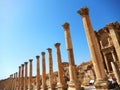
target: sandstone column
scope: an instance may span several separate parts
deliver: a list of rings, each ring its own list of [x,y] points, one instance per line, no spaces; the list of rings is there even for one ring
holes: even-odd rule
[[[112,40],[116,51],[119,62],[120,62],[120,46],[119,39],[117,37],[117,32],[116,34],[117,28],[113,23],[108,24],[107,26],[109,29]]]
[[[24,84],[24,90],[27,90],[28,88],[28,70],[27,66],[28,62],[24,62],[25,69],[25,73]]]
[[[62,64],[61,56],[60,47],[60,43],[57,43],[55,44],[57,57],[58,63],[58,80],[57,87],[58,85],[58,90],[66,90],[67,86],[66,88],[66,85],[64,77],[64,72]]]
[[[112,65],[113,72],[116,78],[119,85],[120,85],[120,75],[119,68],[118,68],[116,63],[115,62],[111,62],[111,67]]]
[[[18,90],[20,90],[21,84],[21,66],[19,66],[19,70],[18,81]]]
[[[30,63],[29,66],[30,64],[29,69],[30,67],[29,72],[29,90],[33,90],[32,83],[32,63],[33,59],[30,59],[29,62]]]
[[[16,90],[18,90],[18,72],[16,72],[15,75],[16,79],[15,77],[15,84],[16,82],[15,89]]]
[[[52,54],[52,49],[50,48],[46,49],[48,50],[48,53],[49,57],[48,55],[49,61],[49,85],[48,90],[53,90],[54,89],[53,82],[53,67]]]
[[[46,88],[46,71],[45,58],[45,52],[40,53],[42,54],[42,90],[45,90]]]
[[[69,69],[70,81],[68,86],[68,90],[79,90],[80,85],[78,84],[81,84],[77,81],[76,68],[74,58],[73,50],[72,46],[72,42],[70,32],[69,24],[67,23],[65,23],[62,25],[64,29],[66,43],[66,47],[68,54],[69,65]]]
[[[22,64],[22,71],[21,84],[21,90],[24,90],[24,64]]]
[[[36,85],[37,89],[35,90],[40,90],[40,61],[39,60],[40,56],[36,56],[37,64],[36,62],[37,66],[37,70],[36,81]]]
[[[103,89],[108,89],[108,87],[105,73],[104,68],[102,56],[101,54],[99,45],[97,39],[95,35],[95,31],[94,33],[90,20],[89,15],[89,11],[87,7],[83,8],[77,12],[82,16],[82,18],[85,30],[88,43],[89,47],[92,60],[96,76],[96,81],[95,83],[96,89],[100,90],[99,89],[105,90]]]

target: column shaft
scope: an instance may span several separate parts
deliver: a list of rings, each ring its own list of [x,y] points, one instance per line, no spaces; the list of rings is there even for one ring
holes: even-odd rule
[[[27,90],[28,88],[28,74],[27,76],[28,72],[27,66],[28,62],[26,62],[24,63],[25,67],[25,72],[24,85],[24,90]]]
[[[48,50],[48,54],[49,64],[49,88],[47,89],[52,90],[54,89],[53,82],[54,82],[53,79],[53,67],[52,54],[52,49],[50,48],[46,49]]]
[[[21,85],[21,90],[24,90],[24,64],[22,64],[22,77],[21,80],[22,78],[21,83],[22,87]]]
[[[45,90],[46,88],[46,71],[45,58],[45,52],[40,53],[42,54],[42,90]]]
[[[80,86],[80,84],[77,80],[76,69],[74,58],[73,50],[72,46],[72,42],[70,32],[69,24],[67,23],[65,23],[61,26],[63,26],[65,35],[66,44],[66,48],[68,53],[69,67],[69,71],[70,79],[69,85],[68,88],[69,86],[68,90],[72,90],[70,89],[75,90],[79,90]]]
[[[30,64],[29,77],[29,90],[33,90],[32,83],[32,63],[33,59],[31,59],[29,60]]]
[[[36,81],[37,90],[40,90],[40,63],[39,58],[41,57],[37,56],[36,55],[37,64],[36,62],[37,66],[37,70]]]
[[[96,76],[96,80],[97,79],[95,84],[96,88],[100,89],[100,88],[104,90],[104,89],[108,88],[106,77],[104,69],[103,60],[100,50],[100,47],[98,43],[97,38],[94,31],[93,30],[90,20],[89,15],[89,11],[87,7],[83,8],[77,12],[82,16],[82,18],[85,30],[88,43],[89,47],[92,60]]]

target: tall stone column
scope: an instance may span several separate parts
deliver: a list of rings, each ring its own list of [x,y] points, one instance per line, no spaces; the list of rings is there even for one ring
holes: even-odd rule
[[[53,67],[52,54],[52,49],[50,48],[46,49],[48,50],[48,54],[49,62],[49,85],[48,90],[53,90],[54,89],[53,82],[54,84],[53,79]]]
[[[40,90],[40,61],[39,60],[40,56],[36,56],[37,64],[36,62],[37,66],[36,64],[37,68],[37,70],[36,81],[36,85],[37,89],[35,90]]]
[[[46,71],[45,58],[45,52],[40,53],[42,54],[42,90],[45,90],[46,88]]]
[[[15,90],[18,90],[18,72],[16,72],[15,75],[16,79],[15,77]]]
[[[72,46],[72,42],[70,32],[69,23],[65,23],[62,25],[64,29],[66,43],[66,47],[68,54],[69,65],[69,69],[70,81],[68,86],[68,90],[79,90],[80,86],[80,84],[77,80],[77,76],[76,72],[77,74],[76,69],[74,58],[73,50]]]
[[[115,62],[111,62],[111,64],[113,71],[114,74],[116,79],[117,79],[118,84],[120,85],[120,75],[119,68],[118,68],[116,63]]]
[[[19,70],[18,81],[18,90],[20,90],[21,84],[21,66],[19,66]]]
[[[114,52],[115,51],[111,51],[112,57],[113,57],[113,61],[116,62],[116,58]]]
[[[21,90],[24,90],[24,64],[22,64],[22,71],[21,84]]]
[[[24,90],[27,90],[28,88],[28,67],[27,69],[28,65],[27,67],[28,63],[29,62],[24,62],[25,69],[25,73],[24,84]]]
[[[83,8],[77,12],[82,16],[82,18],[85,30],[88,43],[89,47],[92,60],[92,61],[94,68],[96,76],[96,80],[95,85],[97,90],[103,89],[101,90],[108,89],[108,86],[105,73],[104,69],[103,60],[100,50],[100,46],[99,45],[96,37],[91,24],[89,16],[89,11],[87,7],[86,7],[84,8]]]
[[[32,83],[32,63],[33,59],[30,59],[29,62],[30,63],[29,66],[30,64],[29,69],[29,90],[33,90]]]
[[[58,80],[57,87],[58,85],[58,90],[66,90],[67,86],[66,88],[66,85],[64,77],[64,72],[62,64],[61,54],[60,49],[60,43],[57,43],[55,44],[57,57],[58,63]]]
[[[110,29],[109,30],[112,40],[113,43],[116,51],[119,62],[120,64],[120,46],[119,39],[116,37],[118,36],[116,32],[117,31],[117,27],[112,23],[111,23],[106,26]]]

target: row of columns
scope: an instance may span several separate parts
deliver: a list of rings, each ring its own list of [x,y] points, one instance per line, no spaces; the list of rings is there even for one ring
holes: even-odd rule
[[[69,65],[69,69],[70,81],[68,83],[68,90],[79,90],[80,86],[80,84],[77,80],[76,67],[74,59],[73,49],[72,46],[72,42],[70,32],[69,23],[65,23],[62,25],[64,29],[66,43],[66,47],[68,54]],[[18,90],[27,90],[29,87],[29,90],[32,90],[33,89],[32,84],[32,61],[34,60],[30,59],[29,61],[30,65],[29,68],[30,66],[29,75],[29,83],[28,81],[27,70],[27,66],[28,62],[26,62],[20,66],[19,67],[18,84]],[[67,83],[65,83],[65,81],[64,77],[65,77],[63,68],[62,63],[60,48],[60,43],[57,43],[55,44],[57,57],[58,63],[58,82],[57,84],[58,90],[65,90],[67,87]],[[39,62],[40,64],[40,59],[39,61],[40,56],[36,56],[37,64],[36,63],[37,67],[36,82],[36,89],[39,90],[40,90],[40,87],[43,90],[47,89],[46,88],[46,73],[45,56],[45,52],[43,52],[41,53],[42,57],[42,87],[39,86],[41,86],[40,83],[40,70],[39,66],[40,68]],[[48,89],[51,90],[53,90],[54,86],[53,85],[53,68],[52,53],[52,49],[50,48],[46,49],[48,50],[49,56],[49,85]],[[25,72],[24,70],[25,68]],[[25,78],[24,76],[25,74]]]
[[[107,78],[105,74],[103,63],[103,59],[100,51],[100,47],[97,40],[94,30],[93,30],[89,16],[89,11],[87,7],[80,9],[78,12],[82,17],[83,22],[86,34],[87,39],[88,41],[90,52],[96,76],[96,80],[95,85],[97,90],[108,90]],[[73,50],[71,37],[70,32],[70,30],[69,23],[65,23],[61,26],[63,26],[65,35],[66,45],[67,53],[68,51],[69,68],[70,81],[68,83],[68,90],[79,90],[80,88],[80,84],[77,80],[76,68],[75,63]],[[57,87],[58,85],[58,90],[65,90],[67,85],[66,84],[64,78],[64,72],[63,70],[61,57],[60,50],[60,43],[56,43],[55,45],[56,49],[58,64],[58,80]],[[49,90],[52,90],[53,88],[53,81],[52,83],[53,75],[52,52],[53,51],[49,48],[48,47],[49,59]],[[45,90],[46,88],[46,83],[45,85],[46,79],[46,75],[45,58],[45,52],[40,53],[42,54],[42,89]],[[24,83],[23,84],[23,80],[27,80],[27,79],[23,79],[23,74],[24,76],[23,68],[25,67],[21,66],[23,67],[19,67],[19,75],[18,77],[19,85],[18,85],[20,89],[17,90],[23,90],[23,86],[24,86],[24,90],[26,90],[26,84],[24,84],[28,81],[24,81]],[[36,80],[37,84],[36,85],[38,90],[41,88],[40,85],[40,77],[39,60],[39,56],[36,56],[37,62],[37,71]],[[30,64],[29,82],[29,90],[32,90],[32,59],[29,60]],[[116,50],[118,53],[120,50],[120,49],[117,45],[116,47],[115,46]],[[26,67],[26,72],[24,73],[27,73],[27,69]],[[117,40],[115,43],[115,44],[117,43],[118,44]],[[27,74],[24,75],[26,75],[25,77],[27,78]],[[22,75],[21,72],[21,68],[22,70]],[[115,32],[113,35],[114,36]],[[119,54],[118,55],[119,57]],[[27,67],[27,64],[26,65]]]

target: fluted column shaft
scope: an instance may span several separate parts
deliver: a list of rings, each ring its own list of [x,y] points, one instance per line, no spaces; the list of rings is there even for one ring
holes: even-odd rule
[[[83,8],[77,12],[82,16],[82,18],[85,30],[88,43],[90,51],[90,52],[92,59],[93,64],[96,76],[96,80],[97,78],[96,83],[96,88],[97,86],[100,87],[100,83],[97,82],[104,81],[105,81],[106,84],[106,80],[104,79],[106,79],[106,75],[105,74],[103,62],[102,63],[103,59],[100,51],[100,47],[98,43],[97,39],[95,35],[95,31],[94,33],[90,20],[89,15],[89,11],[87,7]],[[107,87],[107,86],[105,83],[104,87],[102,85],[101,88],[108,88]]]
[[[45,90],[46,88],[46,71],[45,58],[45,52],[40,53],[42,54],[42,89]]]
[[[29,62],[30,63],[29,66],[30,64],[29,69],[30,67],[29,74],[29,90],[32,90],[33,89],[32,84],[32,63],[33,59],[30,59]]]
[[[52,49],[50,48],[46,49],[48,50],[48,54],[49,62],[49,90],[53,90],[53,67],[52,54]]]
[[[24,85],[24,90],[27,90],[28,88],[28,67],[27,69],[28,62],[25,62],[24,64],[25,68],[25,72]]]
[[[36,62],[37,66],[37,70],[36,81],[37,90],[40,90],[40,59],[39,61],[40,57],[41,56],[36,56],[37,64]]]

